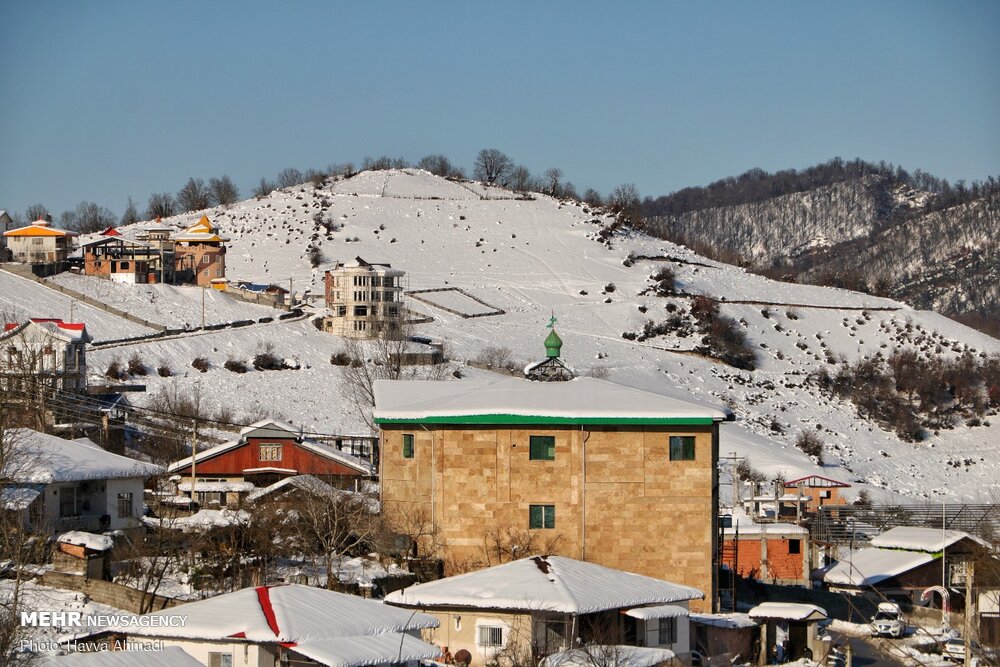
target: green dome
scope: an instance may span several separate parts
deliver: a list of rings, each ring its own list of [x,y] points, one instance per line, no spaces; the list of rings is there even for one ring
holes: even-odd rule
[[[544,342],[546,350],[546,356],[550,358],[557,358],[560,354],[562,343],[561,339],[553,328],[553,329],[547,337]]]

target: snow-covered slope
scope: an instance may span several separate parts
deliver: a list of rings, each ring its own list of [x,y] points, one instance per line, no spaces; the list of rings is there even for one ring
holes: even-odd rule
[[[417,332],[443,339],[454,362],[442,375],[450,379],[457,367],[465,377],[486,378],[488,372],[460,366],[487,346],[506,346],[521,363],[541,359],[548,318],[555,313],[565,361],[582,372],[596,371],[614,381],[650,391],[681,390],[697,400],[728,404],[739,420],[723,427],[721,452],[748,456],[753,467],[769,475],[819,473],[908,496],[983,499],[1000,487],[995,451],[1000,450],[1000,424],[943,431],[918,444],[906,443],[869,421],[857,419],[854,405],[827,397],[805,382],[808,374],[833,359],[853,360],[878,351],[886,354],[919,340],[940,344],[952,354],[967,349],[990,354],[1000,352],[1000,342],[930,312],[913,310],[898,302],[841,290],[777,282],[701,257],[686,249],[642,234],[617,232],[604,242],[597,236],[610,221],[585,206],[538,195],[532,200],[516,198],[508,191],[441,179],[416,170],[366,172],[321,188],[305,185],[206,212],[232,240],[227,257],[229,278],[287,283],[322,294],[322,269],[335,259],[362,258],[404,269],[409,290],[458,287],[506,314],[468,319],[412,299],[407,305],[434,318]],[[188,391],[200,383],[202,396],[250,421],[269,414],[322,433],[359,433],[365,427],[349,408],[339,369],[329,359],[343,343],[306,322],[282,322],[92,353],[95,368],[138,351],[152,364],[166,359],[182,377],[145,379],[152,388],[171,382]],[[621,337],[687,308],[690,298],[654,295],[649,276],[666,265],[675,270],[678,290],[719,298],[722,312],[738,321],[757,352],[758,371],[741,371],[693,353],[697,336],[662,335],[640,342]],[[248,359],[270,342],[278,356],[298,358],[302,370],[232,373],[222,368],[228,358]],[[802,429],[818,432],[826,444],[826,465],[821,467],[791,444]],[[206,356],[213,367],[203,374],[189,367],[194,356]],[[319,268],[311,267],[308,248],[314,243],[326,258]],[[176,226],[192,224],[204,211],[164,220]],[[954,460],[971,461],[959,467],[948,465]]]

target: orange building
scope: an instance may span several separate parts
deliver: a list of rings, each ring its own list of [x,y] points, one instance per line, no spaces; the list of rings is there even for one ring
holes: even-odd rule
[[[808,585],[811,562],[808,530],[800,526],[784,523],[757,524],[750,521],[744,521],[724,530],[722,563],[743,578],[784,585]]]
[[[42,218],[31,224],[20,228],[10,230],[3,233],[13,261],[17,262],[35,264],[54,264],[64,262],[72,248],[72,239],[78,235],[74,232],[53,227],[50,223]]]
[[[213,280],[225,278],[225,262],[226,248],[224,243],[230,240],[219,235],[216,228],[204,214],[197,223],[172,237],[175,244],[175,273],[177,282],[208,286],[212,285]]]
[[[804,509],[808,514],[815,514],[819,512],[819,508],[825,505],[839,505],[846,504],[847,500],[841,495],[843,489],[851,488],[851,485],[818,475],[812,475],[785,482],[785,492],[807,497],[808,502]]]

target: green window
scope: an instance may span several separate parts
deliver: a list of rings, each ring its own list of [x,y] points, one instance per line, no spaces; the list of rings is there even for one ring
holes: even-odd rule
[[[538,436],[530,435],[529,456],[529,460],[540,460],[553,461],[555,458],[555,440],[554,436]]]
[[[403,445],[402,450],[403,458],[410,459],[414,457],[414,434],[402,434],[402,441]]]
[[[695,436],[670,436],[669,441],[669,455],[671,461],[691,461],[695,460]]]
[[[529,528],[534,529],[551,529],[555,527],[555,505],[529,505]]]

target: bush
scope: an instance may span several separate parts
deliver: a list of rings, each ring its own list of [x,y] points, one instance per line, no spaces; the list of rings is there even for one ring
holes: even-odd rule
[[[224,368],[232,372],[242,374],[248,372],[249,369],[245,362],[241,360],[230,358],[224,363]]]
[[[192,362],[192,367],[193,367],[203,373],[207,372],[210,366],[210,365],[207,359],[203,357],[196,357]]]
[[[812,431],[802,431],[796,440],[795,446],[809,456],[816,458],[817,462],[822,465],[823,463],[823,454],[824,444],[821,438]]]
[[[263,350],[258,352],[255,356],[253,362],[253,366],[257,371],[272,370],[283,370],[285,367],[283,360],[275,356],[273,352],[273,347],[269,342]]]
[[[116,359],[110,363],[106,371],[106,377],[113,380],[121,381],[127,379],[127,374],[120,361]]]
[[[331,355],[330,362],[332,365],[339,366],[347,366],[351,364],[352,358],[346,351],[340,351]]]
[[[754,370],[756,366],[756,355],[745,334],[736,321],[720,314],[718,303],[704,295],[693,298],[691,305],[691,314],[698,321],[699,331],[703,334],[702,345],[696,349],[700,352],[735,367],[746,370]]]
[[[762,473],[752,468],[752,467],[748,458],[744,458],[737,464],[736,471],[736,475],[739,480],[759,483],[766,480],[766,476]]]
[[[133,353],[128,360],[128,372],[133,376],[144,376],[148,373],[145,365],[137,353]]]
[[[514,362],[511,350],[505,347],[493,346],[488,346],[482,350],[476,358],[477,362],[491,369],[495,368],[510,369],[514,367]]]
[[[612,293],[616,291],[616,287],[614,283],[608,283],[604,288],[604,292],[607,293]]]
[[[157,369],[158,375],[161,377],[170,377],[173,375],[172,370],[169,366],[165,364],[161,364]]]
[[[654,288],[657,295],[664,296],[675,294],[675,285],[676,277],[672,268],[668,267],[661,267],[651,278],[655,285]]]

